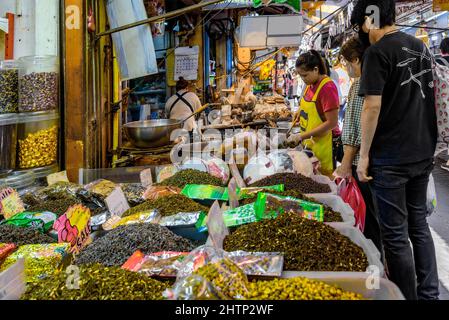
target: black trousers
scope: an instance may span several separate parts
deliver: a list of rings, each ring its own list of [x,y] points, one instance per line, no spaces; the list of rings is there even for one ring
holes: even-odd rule
[[[416,163],[398,166],[372,166],[369,173],[373,178],[372,185],[375,191],[379,213],[379,218],[386,260],[388,266],[389,278],[400,288],[406,299],[413,300],[419,299],[428,300],[439,298],[439,283],[434,244],[427,221],[426,196],[429,176],[434,166],[433,158]],[[413,247],[413,253],[410,243]]]
[[[377,205],[374,193],[369,183],[362,183],[359,179],[356,171],[357,167],[354,165],[352,169],[353,173],[353,177],[355,178],[361,192],[366,205],[366,212],[364,234],[366,238],[372,240],[375,245],[381,254],[381,259],[384,264],[384,253],[381,235],[381,232]]]

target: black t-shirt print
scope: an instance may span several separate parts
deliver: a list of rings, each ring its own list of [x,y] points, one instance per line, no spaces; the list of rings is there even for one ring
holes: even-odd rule
[[[364,96],[375,95],[382,95],[382,102],[378,125],[375,134],[370,152],[371,161],[373,165],[398,165],[418,162],[433,157],[436,148],[437,128],[431,55],[422,41],[402,32],[395,32],[384,36],[380,41],[368,48],[363,58],[362,73],[359,95]]]

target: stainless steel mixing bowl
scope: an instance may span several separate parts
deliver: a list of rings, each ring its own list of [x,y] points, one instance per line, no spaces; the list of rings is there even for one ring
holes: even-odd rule
[[[157,120],[151,120],[131,122],[124,125],[124,131],[128,139],[135,147],[142,148],[155,148],[164,146],[170,144],[170,135],[174,130],[182,128],[182,122],[171,119],[161,119]]]

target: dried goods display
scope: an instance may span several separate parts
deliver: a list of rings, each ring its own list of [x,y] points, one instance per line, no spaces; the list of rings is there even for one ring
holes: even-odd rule
[[[15,251],[17,247],[16,246],[15,244],[0,243],[0,267],[4,261],[11,253]]]
[[[156,200],[148,201],[140,205],[130,209],[124,213],[122,217],[126,217],[130,215],[148,210],[157,209],[161,216],[170,216],[179,213],[183,212],[187,213],[204,211],[202,212],[207,212],[210,210],[208,208],[199,204],[183,195],[177,194],[173,194],[158,199]]]
[[[42,244],[24,245],[19,247],[18,250],[11,254],[5,261],[1,267],[1,271],[5,270],[15,263],[21,258],[25,258],[25,274],[27,282],[34,282],[51,275],[55,272],[64,257],[67,253],[70,246],[68,243],[54,243],[50,244]]]
[[[165,227],[149,223],[119,226],[83,249],[77,257],[75,263],[79,265],[93,263],[100,263],[107,266],[122,266],[136,250],[140,250],[145,253],[150,253],[164,251],[193,251],[194,245],[186,239],[176,235]]]
[[[155,186],[153,185],[148,187],[144,193],[143,198],[147,200],[155,200],[161,197],[174,194],[179,194],[181,193],[181,189],[176,187],[168,186]]]
[[[28,208],[28,211],[33,212],[43,212],[48,211],[56,214],[59,216],[63,215],[70,207],[77,204],[81,204],[81,201],[73,197],[66,196],[55,200],[49,200],[33,205]]]
[[[19,168],[24,169],[51,165],[57,161],[58,130],[56,126],[50,127],[52,128],[37,131],[37,132],[28,134],[26,138],[18,141],[18,152]]]
[[[252,252],[282,252],[284,256],[284,270],[307,271],[351,271],[364,272],[368,266],[368,260],[363,250],[346,237],[333,228],[322,223],[302,218],[295,214],[288,212],[275,218],[241,226],[224,240],[224,250],[229,251],[242,250]]]
[[[222,180],[207,173],[198,170],[190,169],[182,170],[171,177],[162,181],[157,185],[168,186],[174,186],[182,189],[188,184],[201,184],[218,186],[222,186],[223,184]]]
[[[20,112],[29,112],[53,110],[57,108],[59,102],[58,89],[58,74],[55,72],[33,72],[19,77],[19,108]]]
[[[268,281],[262,281],[262,280],[251,282],[248,286],[248,293],[244,298],[251,300],[362,300],[363,296],[359,294],[342,290],[342,289],[336,286],[330,285],[323,282],[300,277],[296,278],[284,279],[275,279]]]
[[[327,184],[323,184],[316,182],[310,178],[304,176],[300,174],[292,173],[279,173],[267,177],[260,180],[250,185],[251,187],[270,186],[274,185],[283,184],[286,191],[291,190],[297,190],[303,193],[309,194],[316,193],[327,193],[332,192],[330,188]]]
[[[0,243],[13,243],[17,245],[34,244],[38,244],[53,243],[57,241],[51,237],[47,235],[43,234],[34,228],[28,227],[19,227],[5,224],[0,226]]]
[[[114,182],[103,179],[99,179],[85,186],[84,188],[89,191],[95,194],[97,194],[105,198],[108,196],[114,191],[117,186]]]
[[[14,113],[18,112],[18,88],[19,84],[18,82],[19,74],[18,69],[0,69],[0,114],[5,113]]]
[[[5,172],[7,173],[15,169],[16,159],[16,135],[17,133],[15,124],[6,125],[0,126],[0,174]]]
[[[133,184],[130,183],[126,184],[122,184],[121,187],[130,206],[132,207],[140,204],[144,202],[145,200],[143,196],[146,190],[141,184]]]
[[[241,269],[229,259],[225,258],[215,262],[207,264],[194,272],[194,274],[202,277],[208,281],[220,292],[224,299],[241,299],[248,294],[248,279]]]
[[[92,264],[79,267],[79,283],[68,282],[66,270],[59,271],[47,278],[29,285],[26,292],[22,298],[24,300],[163,300],[162,292],[168,288],[168,284],[155,280],[143,275],[116,267],[106,267],[99,264]],[[70,287],[72,285],[77,287]]]

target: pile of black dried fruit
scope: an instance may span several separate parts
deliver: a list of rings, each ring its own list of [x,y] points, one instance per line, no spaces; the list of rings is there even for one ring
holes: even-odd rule
[[[21,227],[10,225],[5,224],[0,226],[0,243],[13,243],[17,245],[38,244],[52,243],[57,242],[49,236],[41,233],[37,230],[33,228],[27,227]]]
[[[130,225],[120,226],[109,232],[104,236],[95,241],[82,250],[75,260],[75,264],[80,265],[84,264],[99,263],[108,266],[122,266],[137,249],[147,254],[157,252],[165,251],[188,252],[194,249],[194,245],[190,241],[175,234],[165,227],[149,223],[144,223]]]
[[[310,178],[296,173],[279,173],[267,177],[253,183],[248,187],[254,187],[271,186],[283,184],[286,191],[291,190],[296,190],[303,193],[307,194],[318,193],[330,193],[331,191],[329,185],[316,182]]]
[[[121,217],[124,217],[146,211],[150,210],[157,209],[162,216],[170,216],[182,212],[187,213],[203,211],[207,213],[209,210],[209,208],[201,205],[187,197],[183,195],[175,194],[159,198],[155,200],[149,200],[140,205],[130,209],[125,212]]]
[[[22,296],[21,300],[163,300],[162,293],[169,287],[168,283],[155,280],[142,274],[126,270],[119,267],[106,267],[99,264],[82,265],[79,270],[79,282],[75,284],[74,282],[67,281],[68,277],[66,270],[58,271],[53,275],[40,281],[28,284],[26,293]]]
[[[57,199],[53,200],[49,200],[30,206],[26,211],[35,212],[44,212],[46,211],[54,213],[59,216],[63,215],[70,207],[77,204],[81,204],[81,201],[73,197],[64,197]]]
[[[346,237],[333,228],[322,223],[302,218],[293,213],[285,213],[275,218],[241,226],[224,240],[224,250],[229,251],[241,250],[251,252],[284,252],[284,270],[303,271],[345,271],[364,272],[368,266],[368,260],[363,250]]]
[[[178,172],[171,177],[162,181],[157,185],[168,186],[174,186],[182,189],[188,184],[199,184],[204,185],[223,186],[223,183],[221,179],[213,176],[209,174],[198,170],[191,169],[187,169]]]

